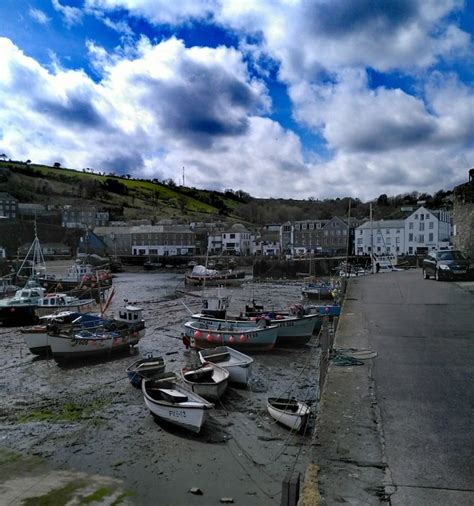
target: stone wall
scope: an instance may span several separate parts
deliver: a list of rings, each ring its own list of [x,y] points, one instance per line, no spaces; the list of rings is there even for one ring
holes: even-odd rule
[[[459,186],[454,189],[454,196],[453,223],[456,228],[456,234],[454,237],[454,247],[462,251],[469,256],[474,259],[474,180]]]

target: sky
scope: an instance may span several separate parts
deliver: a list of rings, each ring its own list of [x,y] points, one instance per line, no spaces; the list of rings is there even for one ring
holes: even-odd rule
[[[104,172],[149,179],[170,180],[193,187],[217,190],[242,190],[255,197],[270,198],[319,199],[349,196],[366,201],[382,194],[396,195],[415,191],[433,193],[467,181],[468,169],[474,165],[474,0],[5,0],[0,0],[0,153],[12,159]]]

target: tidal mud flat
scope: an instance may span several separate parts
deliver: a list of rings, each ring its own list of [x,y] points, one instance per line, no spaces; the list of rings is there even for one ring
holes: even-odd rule
[[[277,424],[266,412],[266,397],[290,394],[302,400],[315,401],[317,394],[318,339],[315,335],[307,345],[297,348],[277,348],[271,351],[253,354],[252,381],[248,389],[229,387],[198,435],[190,434],[174,426],[155,422],[145,405],[141,391],[131,386],[124,370],[136,359],[137,355],[123,354],[104,359],[82,360],[58,365],[53,359],[34,357],[25,345],[18,329],[0,328],[1,369],[0,392],[0,447],[43,458],[54,470],[75,471],[121,480],[126,493],[115,504],[205,505],[218,504],[222,498],[232,498],[235,504],[256,505],[279,504],[283,478],[289,469],[304,472],[309,461],[312,423],[305,435],[296,434]],[[125,299],[144,308],[147,332],[137,348],[140,355],[151,353],[164,356],[167,370],[178,371],[192,359],[181,342],[182,325],[189,318],[189,311],[199,312],[200,299],[185,292],[182,274],[153,272],[149,273],[119,273],[114,281],[115,293],[112,312],[120,307]],[[231,313],[239,313],[251,298],[269,308],[283,308],[300,300],[301,286],[296,283],[256,283],[248,280],[241,288],[231,288]],[[190,493],[195,486],[203,495]]]

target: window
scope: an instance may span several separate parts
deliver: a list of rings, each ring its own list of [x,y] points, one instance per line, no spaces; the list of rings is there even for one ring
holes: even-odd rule
[[[431,221],[429,223],[429,229],[434,229],[434,223],[435,222]]]
[[[398,234],[400,234],[400,229],[397,229],[396,232]]]
[[[358,246],[359,244],[363,244],[363,238],[358,238],[357,241]]]
[[[423,243],[424,241],[424,234],[420,234],[419,237],[418,241],[419,243]]]
[[[424,214],[421,214],[420,216],[420,220],[422,220],[423,222],[424,218]]]
[[[363,234],[363,230],[359,230],[359,235],[362,235]]]
[[[416,219],[414,220],[418,220],[418,214],[415,214],[414,218]]]
[[[434,234],[433,233],[429,233],[429,242],[433,242],[434,238]]]
[[[400,242],[400,237],[396,237],[396,244],[399,244]]]
[[[303,224],[302,225],[302,230],[306,230],[307,228],[307,224],[305,223]]]
[[[386,240],[386,244],[389,245],[391,245],[391,238],[387,238]]]
[[[409,224],[409,228],[411,231],[414,227],[414,226],[413,222],[410,222]]]
[[[312,230],[314,230],[314,223],[310,223],[309,225],[309,229]]]
[[[413,233],[410,233],[408,237],[409,242],[410,241],[413,241]]]
[[[425,225],[424,223],[420,223],[419,226],[419,231],[424,231],[424,225]]]

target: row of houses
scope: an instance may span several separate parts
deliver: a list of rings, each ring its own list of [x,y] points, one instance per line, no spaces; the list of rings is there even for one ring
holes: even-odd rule
[[[223,222],[178,224],[166,219],[154,225],[146,221],[127,223],[110,222],[108,213],[93,208],[87,209],[68,206],[62,212],[62,227],[88,230],[87,239],[83,239],[80,247],[84,250],[107,252],[114,255],[161,256],[210,254],[215,255],[245,255],[297,257],[312,255],[331,255],[348,254],[363,255],[378,254],[413,255],[454,246],[474,256],[474,210],[473,206],[474,182],[470,175],[469,182],[454,189],[454,227],[452,214],[444,210],[431,210],[421,206],[410,212],[404,219],[392,220],[376,220],[336,217],[326,220],[306,220],[267,225],[260,230],[250,230],[241,224],[227,225]],[[6,193],[0,193],[0,216],[12,219],[22,213],[35,213],[48,212],[47,208],[33,204],[21,204]]]

